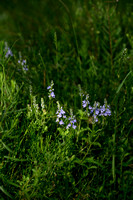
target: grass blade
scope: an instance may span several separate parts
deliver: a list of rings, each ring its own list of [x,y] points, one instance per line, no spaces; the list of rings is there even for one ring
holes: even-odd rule
[[[0,189],[4,194],[12,199],[14,198],[2,187],[4,186],[0,186]]]
[[[123,85],[128,77],[132,72],[131,70],[126,76],[119,86],[116,92],[116,94],[118,94]]]

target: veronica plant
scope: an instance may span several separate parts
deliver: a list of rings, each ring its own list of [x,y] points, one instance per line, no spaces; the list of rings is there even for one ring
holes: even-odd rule
[[[66,115],[65,111],[63,109],[60,105],[58,101],[57,102],[57,106],[58,108],[56,113],[57,117],[56,122],[57,122],[61,125],[62,125],[66,126],[65,125],[64,119],[67,119],[65,120],[69,122],[68,123],[66,127],[66,129],[69,129],[71,127],[74,129],[76,129],[77,126],[74,124],[78,121],[74,118],[76,117],[73,115],[72,109],[70,109],[70,117],[67,118]]]
[[[73,129],[77,129],[75,128],[77,127],[75,123],[77,122],[77,121],[74,115],[73,116],[73,112],[71,108],[70,111],[70,117],[68,118],[69,122],[66,128],[67,129],[69,129],[71,126]]]
[[[54,87],[54,83],[52,79],[51,84],[51,85],[46,88],[49,90],[49,96],[48,96],[50,100],[53,98],[55,98],[54,90],[53,85]]]
[[[102,106],[101,107],[100,103],[95,101],[93,105],[94,106],[91,106],[89,101],[88,98],[89,100],[89,95],[87,94],[85,98],[82,102],[83,109],[84,108],[86,109],[85,112],[89,118],[89,116],[91,116],[93,120],[92,119],[92,123],[94,123],[98,122],[98,117],[103,116],[110,116],[111,114],[110,106],[108,105],[107,104],[106,98],[104,101],[104,105]]]
[[[18,62],[23,68],[24,71],[28,71],[28,68],[26,64],[26,60],[22,59],[24,60],[20,59],[19,58]]]
[[[10,48],[9,47],[7,42],[5,42],[5,54],[6,52],[5,57],[8,58],[9,56],[13,56],[13,54]]]
[[[66,118],[65,112],[61,106],[60,105],[58,101],[57,102],[57,106],[58,108],[56,114],[57,116],[56,123],[57,121],[60,125],[64,125],[63,118]]]

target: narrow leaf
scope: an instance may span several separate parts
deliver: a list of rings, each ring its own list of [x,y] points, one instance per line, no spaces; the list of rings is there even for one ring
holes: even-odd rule
[[[131,70],[126,76],[122,82],[119,86],[116,92],[116,94],[118,94],[120,90],[125,82],[125,81],[132,72]]]
[[[11,153],[13,153],[13,151],[4,143],[3,142],[1,139],[0,141],[5,149],[9,151]]]
[[[9,159],[13,161],[22,162],[27,161],[27,159],[20,159],[7,156],[5,156],[3,157]]]
[[[12,199],[14,198],[2,187],[4,186],[0,186],[0,189],[4,194]]]

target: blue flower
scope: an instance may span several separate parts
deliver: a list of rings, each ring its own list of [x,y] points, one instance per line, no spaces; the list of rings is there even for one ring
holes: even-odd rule
[[[72,125],[73,129],[76,129],[77,126],[76,125]]]
[[[85,99],[83,102],[82,100],[82,104],[83,108],[87,107],[87,103]]]
[[[25,65],[26,64],[26,60],[23,60],[22,63],[22,65]]]
[[[98,122],[98,118],[97,115],[94,114],[93,117],[93,122],[91,123],[95,123]]]
[[[104,114],[104,116],[110,116],[111,114],[111,110],[110,112],[109,108],[106,108],[106,110]]]
[[[67,129],[69,129],[71,127],[71,123],[69,123],[66,128]]]
[[[111,111],[109,105],[105,105],[105,104],[102,106],[100,106],[100,112],[99,116],[110,116],[111,115]]]
[[[99,109],[98,108],[95,110],[95,114],[98,115],[99,113]]]
[[[52,91],[50,95],[48,96],[50,97],[55,98],[55,95],[53,91]]]
[[[94,109],[93,107],[89,105],[90,114],[91,113],[93,113]]]
[[[58,123],[61,125],[65,124],[64,123],[62,120]]]
[[[48,90],[51,89],[51,86],[48,86],[47,88]]]
[[[82,101],[82,104],[83,108],[86,108],[85,113],[86,113],[88,117],[89,116],[91,115],[93,119],[93,123],[99,122],[98,121],[98,117],[101,116],[109,116],[111,115],[111,111],[109,105],[107,105],[107,102],[105,98],[104,103],[103,107],[102,105],[101,107],[99,102],[94,102],[94,104],[95,105],[91,106],[89,101],[88,100],[89,96],[87,93],[85,100]]]

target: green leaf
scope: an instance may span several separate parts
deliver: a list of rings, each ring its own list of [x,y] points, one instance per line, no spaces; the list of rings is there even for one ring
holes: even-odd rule
[[[5,149],[6,149],[11,153],[13,153],[13,151],[4,143],[3,142],[1,139],[0,141]]]
[[[90,163],[95,164],[103,168],[103,166],[97,161],[95,161],[93,157],[89,157],[91,158],[87,158],[82,162],[85,163]]]
[[[11,159],[9,160],[20,162],[24,162],[29,160],[26,159],[20,159],[7,156],[4,156],[4,158]]]
[[[123,85],[128,77],[132,72],[131,70],[126,76],[122,82],[119,86],[116,92],[116,94],[118,94]]]
[[[101,149],[101,144],[98,142],[94,142],[93,145],[95,146],[99,146]]]

